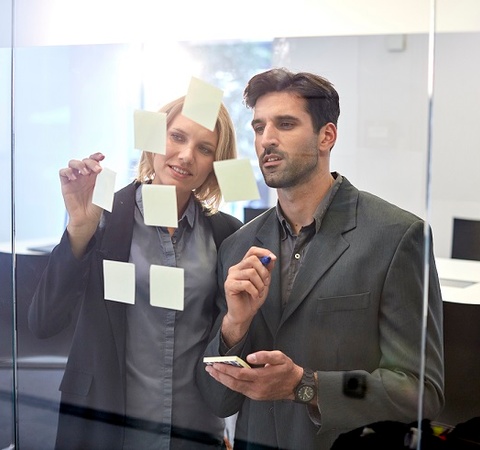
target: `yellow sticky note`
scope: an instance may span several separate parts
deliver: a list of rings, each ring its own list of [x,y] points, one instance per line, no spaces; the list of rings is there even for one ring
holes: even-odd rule
[[[150,265],[150,304],[153,306],[179,310],[184,310],[184,269],[182,268],[154,265]]]
[[[253,200],[258,200],[260,196],[250,160],[246,159],[231,159],[231,160],[214,161],[214,169],[223,197],[226,202]]]
[[[97,175],[92,198],[92,203],[110,212],[112,211],[113,205],[114,193],[116,176],[116,172],[108,168],[104,167],[101,172]]]
[[[166,114],[161,112],[153,112],[141,110],[134,110],[134,145],[136,149],[162,154],[166,154]]]
[[[214,130],[223,97],[223,92],[222,90],[199,79],[192,76],[182,110],[182,115],[194,121],[212,131]]]
[[[107,300],[111,300],[131,304],[135,303],[135,265],[131,263],[107,260],[103,260],[104,284],[104,298]]]
[[[144,211],[144,221],[146,225],[170,227],[176,228],[178,224],[177,202],[175,186],[165,185],[143,184],[142,187],[142,199]]]

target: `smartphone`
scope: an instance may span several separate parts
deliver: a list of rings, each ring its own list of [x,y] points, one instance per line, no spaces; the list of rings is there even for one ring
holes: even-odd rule
[[[206,364],[211,365],[214,363],[223,363],[233,365],[238,367],[251,368],[251,366],[239,357],[237,356],[215,356],[211,357],[204,357],[202,361]]]

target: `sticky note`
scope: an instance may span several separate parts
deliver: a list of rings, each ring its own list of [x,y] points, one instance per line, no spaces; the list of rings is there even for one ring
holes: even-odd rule
[[[223,92],[222,90],[199,79],[192,76],[185,99],[182,111],[182,115],[194,121],[212,131],[214,130],[223,97]]]
[[[229,159],[231,160],[214,161],[214,169],[223,197],[226,202],[253,200],[259,199],[260,196],[250,160],[246,159]]]
[[[104,298],[107,300],[111,300],[131,304],[135,304],[135,265],[131,263],[107,260],[103,260],[104,284]]]
[[[92,203],[110,212],[112,211],[115,186],[116,173],[110,169],[104,167],[100,173],[97,176],[92,198]]]
[[[175,186],[150,184],[142,184],[142,200],[144,212],[144,221],[146,225],[170,227],[176,228],[178,225],[178,220],[177,203]]]
[[[171,267],[155,265],[150,265],[150,304],[153,306],[179,310],[184,310],[184,268]]]
[[[153,112],[141,110],[134,110],[134,145],[136,149],[162,154],[166,154],[166,114],[161,112]]]

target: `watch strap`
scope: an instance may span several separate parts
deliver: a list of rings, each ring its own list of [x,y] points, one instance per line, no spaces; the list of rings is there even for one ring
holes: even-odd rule
[[[294,401],[298,403],[305,404],[309,403],[317,394],[317,388],[313,369],[304,368],[302,377],[300,381],[297,385],[294,390]]]

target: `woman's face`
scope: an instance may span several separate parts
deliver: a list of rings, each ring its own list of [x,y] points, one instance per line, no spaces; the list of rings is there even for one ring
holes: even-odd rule
[[[172,121],[167,130],[166,155],[155,154],[154,161],[155,176],[152,184],[175,185],[178,201],[187,202],[192,190],[198,188],[202,185],[213,170],[213,164],[218,141],[218,132],[210,130],[179,114]]]

